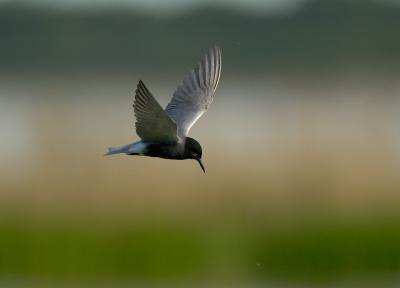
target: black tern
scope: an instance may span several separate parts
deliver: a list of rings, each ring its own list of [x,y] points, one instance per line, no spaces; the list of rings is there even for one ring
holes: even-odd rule
[[[221,49],[216,46],[209,50],[199,63],[189,74],[177,88],[170,102],[164,110],[150,92],[142,81],[138,82],[133,106],[136,119],[136,133],[142,140],[120,147],[110,148],[105,155],[109,155],[121,153],[129,155],[138,155],[180,160],[189,159],[197,160],[205,174],[205,170],[202,160],[202,148],[198,141],[187,136],[189,131],[192,126],[205,112],[209,107],[213,100],[215,92],[219,82],[221,71]]]

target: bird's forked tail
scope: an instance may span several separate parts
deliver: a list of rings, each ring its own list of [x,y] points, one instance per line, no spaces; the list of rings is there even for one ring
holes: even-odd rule
[[[105,154],[103,155],[106,156],[116,154],[123,153],[131,155],[137,155],[141,154],[146,147],[147,146],[140,141],[138,142],[133,143],[118,147],[112,147],[108,148],[108,152]]]
[[[127,153],[128,149],[129,149],[129,145],[125,145],[127,146],[117,147],[112,147],[108,148],[107,154],[106,152],[104,155],[105,156],[116,154],[123,153]]]
[[[120,148],[111,147],[107,149],[109,150],[103,155],[106,156],[116,154],[121,153],[119,149]]]

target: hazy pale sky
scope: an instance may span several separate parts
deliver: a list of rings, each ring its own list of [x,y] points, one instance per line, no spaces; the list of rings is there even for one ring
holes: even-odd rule
[[[295,8],[298,5],[308,1],[306,0],[0,0],[0,3],[25,3],[33,5],[43,5],[68,9],[80,8],[91,9],[100,9],[118,7],[130,7],[133,9],[138,9],[148,11],[157,11],[174,12],[206,5],[223,6],[233,7],[255,11],[273,11],[277,12]]]

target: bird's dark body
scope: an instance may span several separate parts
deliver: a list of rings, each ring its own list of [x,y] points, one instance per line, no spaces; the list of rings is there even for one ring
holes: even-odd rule
[[[172,144],[164,143],[148,143],[144,152],[143,155],[153,157],[157,157],[167,159],[172,159],[181,160],[185,159],[184,156],[184,144],[178,143],[170,143]]]
[[[160,158],[169,159],[181,160],[188,159],[194,159],[198,157],[201,157],[202,153],[202,149],[200,144],[194,139],[187,136],[184,142],[165,143],[143,142],[146,146],[144,150],[141,155]],[[129,155],[138,155],[137,153],[133,153]]]

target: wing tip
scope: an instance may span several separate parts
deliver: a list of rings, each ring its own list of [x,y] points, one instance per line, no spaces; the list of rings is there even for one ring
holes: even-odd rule
[[[137,88],[141,88],[146,86],[145,85],[144,83],[140,78],[137,85]]]
[[[210,48],[209,49],[209,54],[213,54],[218,56],[220,59],[221,55],[221,52],[222,50],[219,45],[215,44]]]
[[[139,79],[137,85],[136,84],[135,94],[137,95],[141,86],[143,85],[143,81]]]
[[[217,44],[215,44],[210,48],[213,49],[216,51],[219,51],[220,53],[221,49],[220,46]]]
[[[142,80],[139,80],[137,86],[137,87],[135,91],[136,96],[147,97],[152,94],[149,91],[146,86]]]
[[[213,63],[209,66],[214,68],[209,72],[212,74],[210,77],[212,89],[215,91],[218,85],[221,72],[222,60],[221,61],[222,55],[222,54],[220,46],[216,44],[214,44],[209,50],[209,59],[213,59]]]

